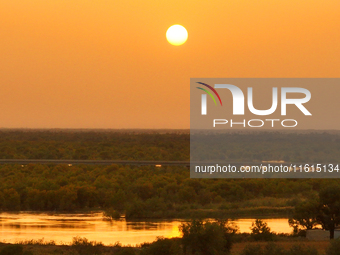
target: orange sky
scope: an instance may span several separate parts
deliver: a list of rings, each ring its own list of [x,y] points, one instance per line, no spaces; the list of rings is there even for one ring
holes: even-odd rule
[[[339,77],[340,61],[340,0],[261,0],[255,1],[243,0],[188,1],[120,0],[11,0],[0,2],[0,96],[0,127],[15,128],[189,128],[189,86],[191,77]],[[190,36],[183,46],[172,46],[165,39],[166,28],[174,24],[180,24],[186,27]]]

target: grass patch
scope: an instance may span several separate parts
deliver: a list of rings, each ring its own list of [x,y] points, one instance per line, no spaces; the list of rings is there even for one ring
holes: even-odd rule
[[[247,245],[258,245],[262,248],[264,248],[268,243],[272,243],[276,246],[280,246],[286,250],[287,250],[291,249],[294,245],[298,245],[311,247],[317,249],[320,255],[321,254],[325,254],[325,251],[328,247],[330,243],[329,241],[312,241],[297,239],[291,239],[288,241],[264,242],[246,242],[234,243],[231,250],[231,255],[240,255]]]

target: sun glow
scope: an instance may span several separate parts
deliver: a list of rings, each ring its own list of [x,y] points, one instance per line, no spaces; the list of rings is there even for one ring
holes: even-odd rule
[[[183,26],[177,24],[172,26],[167,30],[166,35],[166,37],[169,43],[173,45],[178,46],[184,44],[187,40],[188,36],[188,32],[187,31]]]

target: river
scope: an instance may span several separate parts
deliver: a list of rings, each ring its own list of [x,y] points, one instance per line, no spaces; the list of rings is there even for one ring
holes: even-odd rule
[[[186,220],[167,220],[133,221],[126,221],[124,218],[116,221],[104,221],[102,213],[72,214],[41,213],[31,212],[21,212],[19,213],[0,213],[0,242],[6,242],[13,243],[18,241],[43,239],[46,241],[54,240],[58,244],[69,244],[74,236],[86,237],[88,240],[101,242],[106,245],[113,244],[118,241],[123,245],[134,245],[146,242],[151,242],[155,240],[157,236],[162,236],[167,238],[181,236],[178,228],[181,223],[186,222]],[[277,218],[275,219],[263,219],[274,232],[281,233],[291,233],[292,231],[288,224],[288,219],[284,218]],[[238,219],[234,221],[239,227],[241,232],[250,232],[251,223],[256,219]]]

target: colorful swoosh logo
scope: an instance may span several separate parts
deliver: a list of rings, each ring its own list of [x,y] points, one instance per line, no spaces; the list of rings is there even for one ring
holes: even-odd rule
[[[201,82],[197,82],[197,83],[205,86],[215,93],[219,100],[222,107],[222,102],[219,95],[215,89],[209,85]],[[216,105],[217,105],[216,101],[213,95],[207,90],[203,88],[199,87],[197,87],[197,88],[202,90],[206,92],[206,93],[210,95],[213,100],[215,104]]]

